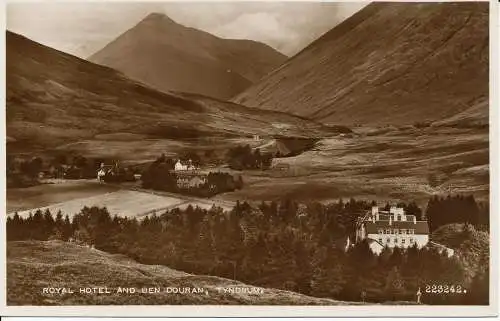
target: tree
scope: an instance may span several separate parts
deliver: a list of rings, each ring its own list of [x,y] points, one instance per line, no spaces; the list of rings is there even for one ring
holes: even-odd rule
[[[73,158],[73,165],[79,168],[85,168],[87,165],[87,160],[84,156],[78,155]]]
[[[79,227],[74,233],[74,237],[78,243],[79,242],[85,244],[92,244],[92,239],[89,232],[88,231],[85,227]]]
[[[73,234],[73,227],[70,220],[68,215],[65,215],[63,226],[62,228],[63,240],[68,240]]]
[[[242,175],[238,175],[238,177],[235,183],[235,188],[239,190],[241,190],[242,189],[244,184],[243,180]]]
[[[420,221],[421,219],[422,221],[422,211],[418,205],[413,201],[406,206],[405,209],[407,215],[412,215],[416,216],[416,219]]]
[[[405,286],[404,281],[402,277],[398,267],[396,266],[391,269],[386,278],[385,283],[385,290],[386,296],[389,301],[396,301],[404,299]]]

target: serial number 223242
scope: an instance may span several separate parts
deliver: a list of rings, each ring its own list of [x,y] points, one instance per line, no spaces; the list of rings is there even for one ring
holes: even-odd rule
[[[463,294],[467,293],[467,290],[465,289],[460,285],[435,284],[427,284],[425,287],[425,293],[437,293],[442,294],[440,293],[451,294]]]

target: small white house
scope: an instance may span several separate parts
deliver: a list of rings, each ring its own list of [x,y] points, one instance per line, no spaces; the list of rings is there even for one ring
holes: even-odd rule
[[[113,166],[111,165],[104,165],[104,163],[101,163],[101,165],[99,169],[97,171],[97,180],[99,181],[103,181],[106,174],[113,170]]]
[[[194,165],[193,166],[192,160],[190,160],[184,163],[180,159],[175,163],[174,168],[174,170],[177,171],[195,171],[199,169]]]
[[[174,170],[177,171],[184,171],[188,170],[188,166],[182,163],[181,160],[177,160],[177,161],[174,166]]]
[[[106,175],[106,170],[105,172],[104,168],[100,168],[97,173],[97,179],[98,181],[102,181],[103,180],[105,175]]]

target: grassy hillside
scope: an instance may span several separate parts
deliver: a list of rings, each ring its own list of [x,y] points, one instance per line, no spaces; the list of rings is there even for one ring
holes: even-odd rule
[[[64,149],[79,149],[79,145],[89,145],[88,151],[108,153],[115,151],[125,151],[136,156],[141,154],[141,146],[158,155],[158,150],[164,151],[172,145],[179,145],[184,140],[213,137],[218,137],[220,142],[229,137],[244,137],[258,134],[263,136],[274,135],[312,136],[325,134],[325,127],[312,121],[278,112],[265,112],[197,95],[188,95],[176,93],[163,93],[131,80],[115,70],[88,62],[39,44],[11,32],[7,32],[7,112],[8,152],[23,152],[55,148]]]
[[[266,45],[255,41],[222,39],[203,31],[181,25],[175,22],[163,14],[157,13],[152,13],[132,28],[128,30],[89,58],[90,61],[114,68],[121,71],[128,76],[150,85],[162,91],[172,90],[202,94],[219,98],[227,99],[244,90],[253,83],[285,61],[287,57]]]
[[[326,299],[314,298],[287,291],[271,289],[264,289],[262,294],[232,294],[219,292],[218,287],[251,287],[240,282],[217,277],[189,274],[161,266],[139,264],[121,255],[113,255],[97,250],[59,241],[20,241],[7,243],[7,305],[14,305],[145,305],[207,304],[304,305],[334,305],[357,304]],[[207,292],[202,294],[170,294],[166,293],[144,294],[120,294],[115,292],[118,287],[131,287],[139,289],[153,287],[192,287],[203,288]],[[75,294],[57,295],[41,294],[44,287],[60,287],[73,288]],[[79,287],[105,287],[113,289],[111,294],[79,294]]]
[[[378,3],[370,4],[311,44],[276,70],[236,97],[233,101],[250,106],[283,111],[312,118],[326,123],[371,125],[406,124],[443,120],[461,113],[460,119],[469,118],[483,120],[488,118],[488,99],[489,41],[488,2],[452,3]]]

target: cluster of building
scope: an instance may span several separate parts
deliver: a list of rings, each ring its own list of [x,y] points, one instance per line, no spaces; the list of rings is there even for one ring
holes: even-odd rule
[[[207,175],[200,173],[200,168],[194,164],[193,164],[192,160],[183,161],[179,159],[175,163],[172,171],[176,176],[177,187],[181,189],[197,188],[207,183]],[[119,171],[119,162],[115,162],[111,165],[109,165],[102,163],[101,164],[97,171],[97,180],[103,183],[105,175],[117,175]],[[139,174],[135,174],[135,179],[140,179],[141,175]]]
[[[199,170],[199,167],[195,166],[192,161],[193,160],[183,161],[179,159],[175,162],[174,167],[174,171],[177,172],[195,172]]]
[[[174,167],[174,172],[177,178],[177,187],[181,189],[197,188],[207,183],[207,176],[199,172],[200,168],[193,164],[192,159],[184,162],[180,159],[175,162]]]
[[[114,161],[112,165],[107,165],[103,163],[102,162],[97,172],[97,179],[99,182],[103,182],[106,175],[119,175],[120,166],[118,161]]]

